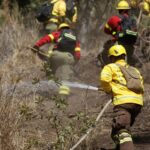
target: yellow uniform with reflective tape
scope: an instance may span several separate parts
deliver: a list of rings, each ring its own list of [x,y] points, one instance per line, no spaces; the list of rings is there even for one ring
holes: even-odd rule
[[[100,75],[100,79],[101,85],[105,92],[114,94],[113,95],[113,103],[114,105],[118,105],[128,103],[132,103],[136,104],[143,105],[143,96],[142,94],[138,94],[130,90],[125,86],[123,85],[126,85],[126,81],[119,67],[114,63],[112,63],[107,65],[103,68],[103,69]],[[127,63],[124,60],[120,60],[116,62],[117,63],[124,66]],[[142,82],[142,78],[141,76],[141,80]],[[120,84],[118,83],[122,83],[122,85]]]
[[[77,22],[77,15],[78,11],[77,13],[77,7],[73,8],[75,9],[75,13],[72,18],[72,22],[75,23]]]
[[[119,144],[122,144],[126,142],[132,142],[132,138],[130,134],[126,132],[123,132],[119,134]]]
[[[64,17],[65,17],[66,13],[66,4],[64,0],[52,0],[51,3],[55,3],[54,4],[52,12],[53,17],[51,18],[50,18],[49,22],[59,23],[59,18]]]
[[[62,95],[69,95],[70,93],[70,88],[69,87],[65,85],[61,85],[59,88],[59,94]]]

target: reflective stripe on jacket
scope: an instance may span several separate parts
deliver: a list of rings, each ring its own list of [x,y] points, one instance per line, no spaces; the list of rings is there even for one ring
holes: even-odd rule
[[[113,103],[114,105],[118,105],[128,103],[133,103],[141,105],[143,105],[143,96],[142,94],[138,94],[130,90],[125,86],[123,85],[126,85],[126,81],[119,67],[114,63],[112,63],[107,65],[106,65],[103,69],[100,75],[100,79],[101,85],[105,92],[110,93],[112,93],[113,97]],[[117,63],[124,66],[127,63],[123,60],[120,60],[116,62]],[[118,84],[121,83],[123,84]],[[141,78],[142,80],[142,77]]]

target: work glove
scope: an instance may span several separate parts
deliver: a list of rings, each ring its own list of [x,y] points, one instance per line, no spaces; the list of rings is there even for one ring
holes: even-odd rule
[[[39,47],[35,45],[34,45],[32,49],[30,49],[34,52],[38,52],[39,51]]]

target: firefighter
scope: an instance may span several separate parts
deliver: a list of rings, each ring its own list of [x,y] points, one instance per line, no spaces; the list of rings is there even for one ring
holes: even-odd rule
[[[77,9],[77,5],[78,1],[76,0],[65,0],[66,4],[66,15],[65,20],[67,24],[68,22],[71,26],[72,23],[76,23],[77,21],[77,12],[78,14]]]
[[[52,71],[52,72],[55,76],[57,78],[61,80],[69,80],[72,74],[73,74],[73,69],[72,71],[73,64],[75,64],[80,58],[80,42],[78,41],[76,36],[73,31],[68,24],[64,23],[59,26],[58,30],[51,33],[45,36],[35,43],[34,48],[35,49],[39,50],[39,48],[43,45],[47,43],[53,43],[55,44],[53,49],[51,53],[49,52],[50,56],[51,54],[49,61]],[[69,88],[64,86],[59,88],[61,89],[60,94],[62,93],[69,94]],[[65,89],[68,89],[67,92],[65,92]]]
[[[133,65],[134,63],[135,65],[135,61],[133,57],[134,49],[134,45],[136,41],[137,37],[137,31],[136,20],[129,15],[130,6],[129,5],[127,1],[123,0],[119,2],[116,8],[118,10],[119,14],[120,15],[117,15],[110,17],[104,27],[104,32],[112,36],[112,42],[111,46],[116,43],[119,44],[123,45],[126,48],[127,52],[128,59],[128,63]]]
[[[50,4],[51,3],[53,4],[53,8],[51,14],[52,12],[52,14],[49,20],[45,22],[44,21],[44,26],[48,34],[49,33],[53,31],[56,31],[60,23],[60,21],[64,20],[66,13],[66,5],[65,0],[50,0]]]
[[[67,2],[66,0],[51,0],[50,4],[51,2],[53,5],[52,16],[48,21],[44,22],[44,25],[47,32],[49,33],[56,30],[61,23],[68,23],[73,26],[75,26],[75,25],[77,21],[77,9],[76,4],[75,2],[71,0]],[[70,4],[67,4],[68,3]]]
[[[126,84],[127,81],[126,81],[120,68],[119,69],[119,65],[123,66],[127,66],[126,57],[127,54],[125,48],[121,45],[114,45],[109,49],[108,56],[110,60],[111,63],[105,66],[104,67],[101,72],[100,76],[100,80],[101,86],[106,93],[111,94],[112,98],[112,102],[114,106],[113,110],[112,131],[111,136],[117,147],[113,150],[133,150],[134,148],[130,128],[133,124],[135,120],[135,119],[140,112],[143,105],[143,84],[142,77],[137,69],[136,69],[138,73],[140,76],[140,83],[142,87],[142,91],[138,93],[134,92],[130,90],[129,89]],[[102,148],[102,150],[106,150],[104,149]]]
[[[130,0],[128,1],[131,8],[130,10],[130,14],[137,20],[139,16],[140,10],[139,6],[138,8],[139,2],[139,0]]]
[[[141,20],[140,21],[141,27],[144,27],[145,28],[150,26],[150,1],[144,1],[140,3],[139,6],[143,13],[142,14]]]

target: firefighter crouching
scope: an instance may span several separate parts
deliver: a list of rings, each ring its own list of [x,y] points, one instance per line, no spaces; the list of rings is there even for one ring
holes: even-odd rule
[[[53,43],[55,44],[53,49],[51,53],[50,51],[50,56],[51,54],[49,61],[52,71],[52,72],[55,76],[57,78],[61,80],[69,80],[73,72],[72,68],[74,63],[78,61],[80,58],[80,44],[76,36],[73,31],[74,30],[71,30],[68,24],[64,23],[59,26],[58,30],[51,33],[45,36],[35,43],[34,48],[38,50],[41,46],[47,43]],[[60,94],[69,94],[69,87],[65,86],[61,86],[63,87],[60,87]]]
[[[133,56],[134,50],[134,45],[136,41],[137,37],[137,33],[136,20],[131,16],[129,14],[130,7],[127,1],[123,0],[119,2],[116,8],[118,10],[119,14],[120,15],[117,15],[110,17],[104,27],[104,32],[112,36],[112,44],[109,46],[111,46],[117,43],[122,45],[126,48],[127,52],[128,59],[128,63],[132,65],[135,63],[134,60]],[[106,51],[109,49],[105,50]]]
[[[135,67],[140,78],[140,83],[142,88],[141,92],[137,93],[132,91],[128,89],[127,85],[127,82],[124,77],[122,72],[121,71],[119,65],[124,66],[128,65],[126,61],[125,60],[126,55],[126,51],[124,47],[121,45],[114,45],[109,49],[108,56],[110,60],[111,63],[105,66],[104,67],[101,72],[100,77],[100,82],[102,87],[105,92],[111,94],[112,96],[112,102],[114,106],[113,110],[112,131],[112,135],[111,133],[112,138],[116,145],[116,148],[113,150],[133,150],[134,148],[130,128],[133,124],[135,120],[135,119],[140,112],[143,105],[143,84],[142,77],[137,69]],[[106,149],[101,149],[104,150]]]

